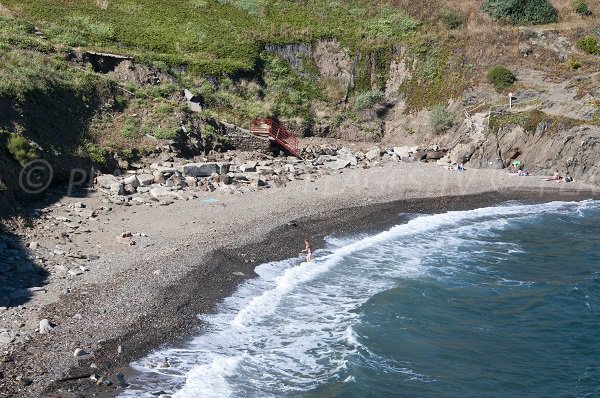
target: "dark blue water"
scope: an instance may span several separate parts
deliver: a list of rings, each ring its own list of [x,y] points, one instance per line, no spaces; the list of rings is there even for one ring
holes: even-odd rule
[[[414,217],[413,221],[376,236],[343,240],[330,239],[328,248],[317,253],[316,264],[306,264],[297,259],[263,265],[257,268],[260,277],[242,286],[234,296],[224,301],[217,315],[204,317],[212,328],[183,347],[159,351],[135,364],[143,375],[124,396],[149,396],[161,390],[178,397],[292,397],[313,398],[350,397],[600,397],[600,202],[529,205],[514,203],[473,211]],[[155,367],[167,357],[170,368]]]
[[[490,229],[491,235],[472,242],[465,236],[465,242],[444,252],[432,253],[422,260],[439,269],[457,267],[449,278],[434,271],[432,277],[398,280],[395,287],[374,296],[360,308],[360,321],[355,328],[358,340],[369,350],[353,357],[347,369],[355,381],[330,396],[477,397],[487,396],[540,397],[600,397],[600,240],[600,210],[596,208],[564,214],[547,214],[525,220],[516,220],[500,229]],[[401,375],[381,365],[389,362],[411,369],[416,375]],[[506,251],[506,244],[516,250]]]

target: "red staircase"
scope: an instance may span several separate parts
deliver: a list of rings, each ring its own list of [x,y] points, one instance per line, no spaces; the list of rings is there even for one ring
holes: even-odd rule
[[[271,119],[256,119],[252,121],[250,128],[251,133],[257,136],[268,137],[276,142],[290,154],[296,157],[300,157],[298,153],[298,140],[296,136],[284,128],[277,122]]]

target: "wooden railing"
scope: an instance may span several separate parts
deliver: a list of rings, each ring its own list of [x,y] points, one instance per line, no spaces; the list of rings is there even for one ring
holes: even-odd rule
[[[256,119],[252,121],[250,129],[251,133],[258,136],[268,137],[276,142],[291,155],[299,157],[298,146],[298,140],[295,135],[284,128],[276,121],[272,119]]]

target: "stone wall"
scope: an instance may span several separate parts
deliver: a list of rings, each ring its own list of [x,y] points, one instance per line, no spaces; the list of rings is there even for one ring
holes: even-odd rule
[[[273,144],[271,140],[267,138],[254,136],[249,130],[243,129],[233,125],[224,124],[224,128],[227,139],[227,146],[231,149],[235,149],[245,151],[256,151],[266,153],[276,152],[278,150],[277,146]]]

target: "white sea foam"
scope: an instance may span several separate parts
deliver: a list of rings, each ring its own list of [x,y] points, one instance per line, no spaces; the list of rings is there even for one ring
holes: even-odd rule
[[[546,213],[575,212],[597,203],[576,203],[554,202],[549,204],[530,205],[516,204],[465,211],[419,216],[379,234],[359,239],[329,237],[327,247],[315,253],[316,262],[307,263],[294,259],[260,265],[256,270],[259,277],[242,284],[235,294],[219,304],[216,314],[200,317],[208,326],[208,331],[195,338],[183,347],[159,350],[132,365],[142,373],[138,382],[134,381],[123,397],[157,396],[152,392],[163,391],[176,397],[278,397],[294,391],[306,391],[333,381],[350,382],[355,378],[346,372],[349,359],[357,355],[367,355],[372,365],[386,371],[429,382],[428,375],[417,374],[407,366],[377,357],[366,349],[352,327],[360,322],[359,308],[376,294],[395,286],[395,280],[417,278],[425,276],[446,277],[453,275],[460,269],[460,259],[473,254],[469,248],[476,242],[488,253],[501,257],[520,248],[514,244],[485,249],[485,245],[497,232],[509,227],[513,219],[524,221]],[[162,362],[169,357],[170,368],[150,367]],[[528,283],[524,281],[495,280],[498,284]]]

